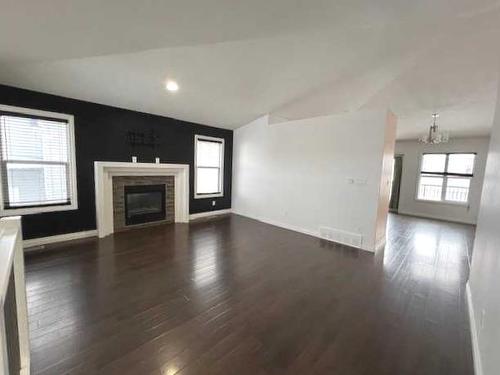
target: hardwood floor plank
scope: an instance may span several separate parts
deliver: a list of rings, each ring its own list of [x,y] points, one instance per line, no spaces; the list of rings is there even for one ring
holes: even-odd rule
[[[389,220],[388,243],[385,250],[375,255],[234,215],[209,220],[144,228],[116,234],[104,239],[90,239],[50,246],[47,251],[27,255],[26,263],[33,374],[154,374],[169,375],[214,374],[333,374],[464,375],[472,374],[471,348],[465,300],[465,285],[468,275],[468,254],[474,233],[470,226],[392,215]]]

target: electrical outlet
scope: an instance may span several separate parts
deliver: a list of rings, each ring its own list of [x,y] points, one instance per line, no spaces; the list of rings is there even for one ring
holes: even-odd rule
[[[216,202],[214,199],[212,202],[212,206],[216,206]]]
[[[367,179],[361,178],[357,178],[359,179],[355,179],[355,184],[358,185],[362,186],[363,185],[367,185]]]

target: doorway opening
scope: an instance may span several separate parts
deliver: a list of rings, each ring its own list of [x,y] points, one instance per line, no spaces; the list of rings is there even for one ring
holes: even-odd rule
[[[395,155],[394,159],[392,180],[390,201],[389,206],[389,211],[392,212],[397,213],[399,208],[400,193],[402,173],[403,161],[403,155]]]

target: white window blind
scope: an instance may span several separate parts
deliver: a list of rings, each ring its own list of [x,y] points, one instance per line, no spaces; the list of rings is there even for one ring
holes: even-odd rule
[[[224,140],[219,138],[196,136],[195,139],[195,160],[196,164],[195,175],[195,198],[222,196],[223,188],[223,166],[224,144]]]
[[[0,112],[0,127],[1,169],[3,210],[26,208],[58,206],[70,206],[75,198],[73,192],[73,171],[71,163],[72,142],[72,135],[69,119],[44,117],[24,113],[6,112]]]

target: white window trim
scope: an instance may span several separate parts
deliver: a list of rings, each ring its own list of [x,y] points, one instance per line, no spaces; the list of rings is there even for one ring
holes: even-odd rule
[[[472,190],[473,183],[472,183],[474,176],[469,177],[471,182],[469,186],[469,191],[466,202],[459,202],[447,200],[444,199],[446,193],[447,181],[447,177],[444,176],[442,192],[441,196],[442,200],[428,200],[419,198],[418,196],[420,184],[420,181],[422,177],[422,172],[423,156],[426,154],[444,154],[448,155],[452,154],[475,154],[477,158],[477,152],[460,152],[435,152],[421,153],[420,158],[417,182],[415,192],[415,201],[423,203],[459,206],[468,207],[470,206],[471,188]],[[448,164],[448,157],[447,155],[445,162],[445,171],[447,170]],[[474,159],[473,174],[476,168],[476,158]]]
[[[38,110],[20,107],[5,105],[0,105],[0,111],[10,112],[34,116],[47,117],[65,120],[68,124],[68,140],[70,157],[69,164],[71,183],[71,205],[53,205],[44,207],[14,208],[4,209],[3,190],[0,188],[0,216],[27,215],[48,212],[52,212],[74,210],[78,209],[78,201],[76,179],[76,168],[75,145],[74,122],[74,116],[72,115],[54,112]],[[2,182],[2,173],[0,173],[0,187]]]
[[[219,138],[201,135],[195,135],[194,140],[194,199],[200,199],[220,197],[224,196],[224,184],[223,186],[224,178],[224,165],[225,147],[225,143],[223,138]],[[217,193],[209,194],[197,194],[196,190],[197,188],[197,173],[198,169],[197,162],[197,144],[198,140],[216,141],[221,143],[221,156],[220,169],[219,182],[221,191]]]

